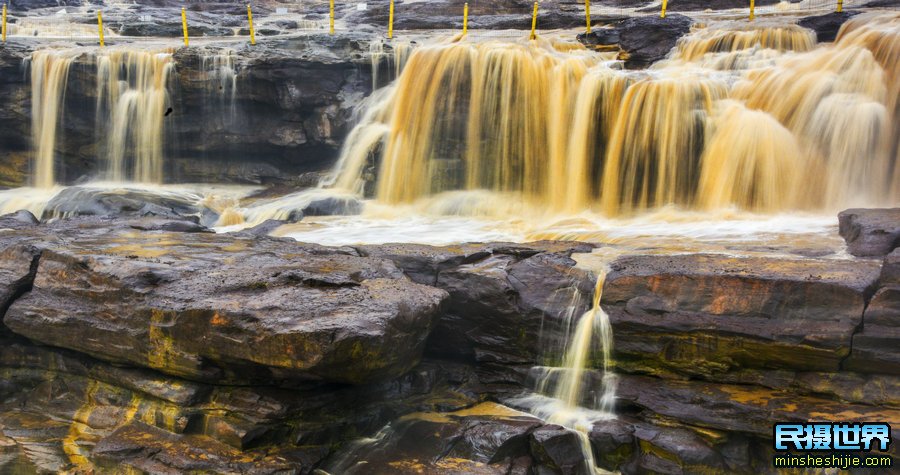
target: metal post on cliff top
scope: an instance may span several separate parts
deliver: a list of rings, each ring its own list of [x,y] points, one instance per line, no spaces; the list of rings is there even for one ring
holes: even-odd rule
[[[186,12],[184,7],[182,7],[181,12],[183,29],[184,45],[189,47],[188,25],[187,26]]]
[[[590,0],[585,0],[585,5],[586,27],[586,33],[589,34],[591,33],[591,27],[590,6]]]
[[[5,3],[2,8],[2,41],[6,43],[7,37],[7,6]]]
[[[253,19],[251,6],[249,3],[247,6],[247,11],[249,26],[249,30],[251,46],[256,44],[255,32],[253,23]]]
[[[666,16],[667,4],[667,0],[662,0],[661,12],[660,13],[660,18],[665,18]]]
[[[394,12],[395,4],[394,0],[390,0],[389,13],[388,39],[392,39],[393,35]]]
[[[105,46],[103,26],[102,11],[98,9],[97,16],[98,30],[100,48],[101,47]]]
[[[536,37],[536,27],[538,11],[538,2],[536,1],[534,2],[532,23],[530,39],[535,41]]]
[[[752,21],[755,19],[755,0],[750,0],[750,5],[749,20]]]
[[[330,33],[332,36],[335,32],[335,27],[334,25],[335,21],[334,4],[334,0],[330,0],[330,11],[329,15],[330,29]]]
[[[469,8],[468,3],[465,3],[464,7],[463,29],[462,34],[465,35],[467,34],[468,26],[468,22]]]
[[[836,13],[841,13],[843,10],[843,0],[838,0],[837,3]]]

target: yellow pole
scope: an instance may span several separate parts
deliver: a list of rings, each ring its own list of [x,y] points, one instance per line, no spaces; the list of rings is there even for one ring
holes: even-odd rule
[[[464,10],[463,31],[463,35],[467,35],[468,25],[468,16],[469,10],[468,3],[464,3]]]
[[[584,0],[584,15],[587,20],[587,33],[591,33],[591,0]]]
[[[7,6],[5,3],[2,8],[2,41],[6,43],[7,37]]]
[[[750,21],[754,20],[755,16],[755,0],[750,0],[750,10],[749,19]]]
[[[188,27],[187,22],[185,8],[182,8],[181,11],[182,21],[183,27],[184,45],[187,46],[189,45]]]
[[[102,11],[98,10],[97,16],[98,20],[98,26],[99,42],[101,47],[105,46],[104,37],[103,26]]]
[[[394,11],[394,0],[390,0],[389,13],[389,17],[388,38],[392,40],[393,34]]]
[[[251,45],[255,45],[256,43],[254,26],[253,25],[253,19],[251,6],[249,3],[247,6],[247,12],[249,24],[249,28]]]
[[[841,12],[844,10],[842,8],[843,4],[843,0],[838,0],[836,12],[840,13]]]
[[[531,32],[530,39],[535,41],[536,37],[536,27],[538,11],[538,2],[536,1],[534,2],[533,15]]]
[[[334,0],[330,0],[330,34],[334,34],[335,33],[334,20]]]
[[[661,9],[660,18],[665,18],[666,16],[667,4],[667,0],[662,0],[662,5]]]

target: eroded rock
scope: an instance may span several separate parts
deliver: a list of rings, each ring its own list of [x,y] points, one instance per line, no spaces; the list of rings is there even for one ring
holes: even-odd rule
[[[142,232],[127,226],[109,228],[109,224],[71,232],[63,245],[45,244],[32,291],[12,305],[3,322],[15,332],[43,343],[76,350],[104,360],[152,368],[173,375],[202,380],[276,380],[290,377],[358,383],[395,377],[415,366],[447,294],[408,281],[390,261],[303,249],[301,245],[273,240],[253,240],[198,233]]]

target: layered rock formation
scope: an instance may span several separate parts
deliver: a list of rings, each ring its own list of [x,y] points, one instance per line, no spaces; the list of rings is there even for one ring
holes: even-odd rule
[[[596,246],[565,242],[470,244],[446,247],[397,244],[331,248],[245,233],[212,235],[195,222],[156,217],[112,218],[88,217],[40,223],[25,212],[0,218],[0,331],[0,470],[27,473],[128,467],[150,473],[188,472],[309,473],[318,468],[331,473],[585,473],[583,439],[577,433],[508,407],[530,392],[529,370],[561,356],[553,351],[567,334],[565,314],[587,309],[597,275],[576,264]],[[587,437],[597,465],[624,473],[771,473],[771,433],[774,421],[846,420],[900,422],[900,374],[896,357],[898,250],[881,259],[840,258],[837,250],[818,257],[740,257],[720,255],[625,255],[611,262],[601,301],[612,322],[619,384],[616,420],[597,420]]]

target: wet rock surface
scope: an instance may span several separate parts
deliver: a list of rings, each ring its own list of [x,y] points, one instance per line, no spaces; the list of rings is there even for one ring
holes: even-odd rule
[[[680,256],[627,256],[613,262],[605,285],[602,302],[610,316],[615,333],[617,358],[622,363],[691,375],[710,376],[737,368],[756,368],[819,371],[837,371],[843,359],[850,354],[852,337],[863,320],[863,312],[879,278],[880,266],[878,262],[805,259],[738,258],[714,255],[684,255]]]
[[[621,51],[619,58],[625,60],[625,66],[631,69],[644,68],[657,61],[663,59],[676,44],[679,39],[690,31],[693,20],[686,16],[679,14],[671,14],[664,18],[649,16],[637,17],[625,19],[609,28],[599,28],[594,30],[589,34],[579,34],[578,39],[585,45],[591,47],[617,45]]]
[[[529,369],[560,356],[543,352],[564,338],[562,313],[588,309],[598,274],[577,264],[596,246],[565,242],[465,244],[441,247],[401,244],[330,248],[248,233],[215,235],[164,216],[117,218],[94,216],[38,222],[32,215],[0,215],[0,303],[4,311],[0,351],[0,471],[17,474],[129,468],[146,472],[339,473],[587,473],[583,449],[589,446],[598,467],[623,473],[771,473],[772,422],[819,420],[900,422],[900,379],[895,358],[900,259],[896,251],[880,259],[823,256],[766,258],[716,255],[625,255],[610,262],[601,301],[612,322],[618,383],[615,420],[595,419],[583,435],[497,403],[520,407],[518,396],[530,393]]]
[[[84,225],[73,237],[59,232],[60,244],[40,243],[42,258],[30,292],[11,306],[3,323],[17,333],[43,343],[75,350],[109,361],[148,367],[173,375],[204,380],[306,378],[358,383],[400,375],[415,365],[446,296],[444,292],[409,282],[391,262],[343,254],[305,250],[295,244],[271,240],[253,241],[202,233],[142,232],[132,226],[113,227]]]
[[[841,26],[848,20],[861,12],[859,11],[845,11],[843,12],[834,12],[822,15],[806,17],[798,21],[797,24],[803,27],[815,31],[818,42],[830,42],[834,41]]]

